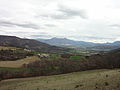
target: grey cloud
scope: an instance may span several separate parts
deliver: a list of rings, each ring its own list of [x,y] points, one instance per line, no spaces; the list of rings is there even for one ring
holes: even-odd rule
[[[37,25],[32,23],[17,23],[9,21],[0,21],[0,26],[8,27],[12,27],[16,26],[24,28],[30,28],[35,29],[39,29],[41,28]]]
[[[65,14],[64,15],[64,16],[71,17],[76,16],[80,16],[82,18],[87,18],[86,12],[83,10],[77,10],[63,6],[60,6],[59,11]]]
[[[52,24],[45,24],[45,26],[50,27],[56,27],[56,25]]]
[[[70,8],[63,6],[59,5],[59,10],[58,8],[57,13],[53,14],[45,15],[41,15],[42,17],[46,17],[54,19],[68,19],[73,18],[77,16],[80,17],[84,19],[88,18],[87,17],[85,10],[78,10],[71,8]],[[58,14],[58,12],[59,12],[59,13]]]
[[[55,19],[67,19],[71,18],[67,16],[63,14],[64,15],[57,14],[59,15],[54,15],[56,14],[52,15],[54,14],[50,15],[42,15],[42,17],[45,17]]]
[[[120,24],[115,24],[111,25],[108,26],[112,27],[115,27],[120,28]]]

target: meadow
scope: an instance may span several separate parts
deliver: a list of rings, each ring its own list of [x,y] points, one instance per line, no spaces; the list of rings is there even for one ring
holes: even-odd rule
[[[120,69],[113,69],[115,70],[107,69],[102,69],[100,70],[95,70],[79,72],[75,72],[67,74],[56,75],[50,76],[44,76],[28,78],[14,79],[10,79],[1,81],[0,84],[0,90],[120,90]]]

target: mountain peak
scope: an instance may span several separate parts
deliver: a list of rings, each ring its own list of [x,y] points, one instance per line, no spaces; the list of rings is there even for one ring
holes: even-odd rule
[[[70,40],[66,38],[62,38],[54,37],[52,38],[50,39],[52,40],[54,39],[59,40],[57,39],[62,40]]]

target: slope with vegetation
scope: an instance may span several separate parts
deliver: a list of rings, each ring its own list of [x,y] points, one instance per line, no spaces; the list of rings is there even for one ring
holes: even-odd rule
[[[111,70],[107,70],[108,69],[104,70],[95,70],[91,71],[77,72],[66,74],[50,76],[45,76],[29,78],[16,79],[4,80],[0,82],[0,90],[120,90],[120,69]]]
[[[31,50],[42,52],[46,52],[49,53],[47,52],[54,53],[64,53],[69,51],[70,50],[65,48],[54,46],[44,43],[34,40],[28,39],[24,39],[13,36],[6,36],[0,35],[0,46],[9,46],[21,48],[25,48]]]
[[[31,52],[26,51],[22,49],[18,49],[14,50],[12,49],[8,49],[10,50],[0,50],[0,61],[15,61],[16,60],[25,58],[29,56],[33,56],[34,54]]]
[[[15,37],[6,37],[6,35],[4,39],[0,44],[3,47],[0,47],[0,80],[2,80],[0,83],[0,89],[5,90],[17,90],[23,88],[27,90],[39,90],[43,89],[48,90],[62,90],[60,89],[67,90],[72,90],[76,89],[89,90],[87,89],[96,90],[110,90],[110,88],[113,90],[118,90],[120,89],[119,76],[118,76],[120,72],[119,69],[115,70],[111,70],[116,68],[120,68],[120,49],[118,49],[105,53],[88,56],[84,56],[76,53],[76,54],[65,53],[68,49],[61,51],[63,48],[59,49],[56,47],[57,48],[59,53],[55,53],[53,54],[54,49],[50,46],[50,50],[52,49],[53,49],[52,54],[51,51],[48,52],[49,48],[45,46],[49,46],[48,44],[44,44],[43,42],[42,46],[40,46],[39,42],[34,40],[22,39]],[[41,81],[41,82],[34,80],[36,81],[29,79],[22,79],[21,81],[17,80],[6,80],[4,79],[23,78],[31,77],[35,77],[38,76],[44,76],[45,79],[41,77],[36,79]],[[86,70],[93,70],[95,69],[107,69],[107,70],[89,71]],[[68,74],[65,73],[78,72],[80,71],[85,71],[85,74],[84,72]],[[10,47],[6,47],[4,48],[3,46],[8,46],[6,45],[11,46],[20,47],[18,48]],[[59,77],[59,79],[55,78],[52,80],[48,77]],[[51,76],[45,77],[45,76],[49,75],[57,75],[59,76]],[[47,57],[41,57],[41,55],[47,55]],[[59,74],[66,74],[64,78],[64,75],[58,75]],[[54,80],[56,81],[54,83],[53,80]],[[30,81],[30,83],[27,82]],[[17,86],[17,88],[14,87]],[[17,41],[15,42],[12,41]],[[98,80],[103,80],[101,81]],[[70,81],[68,82],[65,81]]]
[[[75,59],[72,59],[68,57],[64,58],[53,59],[51,58],[47,59],[47,57],[45,60],[45,58],[41,60],[36,60],[33,62],[32,62],[25,64],[20,68],[16,68],[15,70],[11,68],[11,69],[2,68],[0,71],[0,75],[1,79],[18,78],[26,77],[41,76],[48,75],[63,74],[72,72],[76,72],[88,70],[101,69],[109,69],[120,68],[120,50],[115,50],[113,51],[112,51],[103,55],[95,55],[85,58],[79,59],[75,57]]]

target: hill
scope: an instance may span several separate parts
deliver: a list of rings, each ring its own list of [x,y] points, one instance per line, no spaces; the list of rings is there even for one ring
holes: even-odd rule
[[[31,90],[120,90],[120,71],[119,69],[115,70],[109,70],[105,69],[107,70],[95,70],[89,71],[77,72],[66,74],[50,76],[45,76],[29,78],[16,79],[4,80],[0,82],[0,90]]]
[[[64,48],[50,45],[39,41],[29,39],[25,39],[13,36],[6,36],[0,35],[0,46],[9,46],[13,47],[24,48],[36,51],[43,52],[58,53],[64,53],[70,50],[65,48]]]

